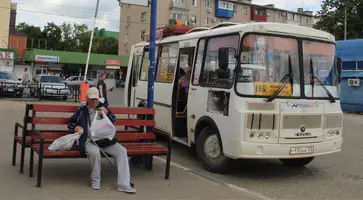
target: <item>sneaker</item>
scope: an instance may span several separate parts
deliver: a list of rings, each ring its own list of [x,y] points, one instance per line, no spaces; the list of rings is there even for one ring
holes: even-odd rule
[[[130,194],[136,193],[136,189],[130,186],[121,186],[121,185],[116,189],[119,191],[120,191],[127,193],[131,193]]]
[[[100,183],[98,182],[92,182],[91,185],[92,189],[96,190],[100,190],[101,188]]]

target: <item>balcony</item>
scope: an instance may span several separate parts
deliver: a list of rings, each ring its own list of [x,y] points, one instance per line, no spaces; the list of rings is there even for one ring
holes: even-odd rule
[[[219,0],[215,0],[215,16],[217,17],[228,18],[232,18],[234,16],[233,5],[233,4],[229,2],[230,3],[225,2],[222,4],[220,4],[220,2]],[[221,7],[221,5],[222,5],[225,7]]]
[[[251,21],[262,22],[266,22],[267,20],[266,11],[264,9],[258,8],[253,8],[252,6],[251,11]]]

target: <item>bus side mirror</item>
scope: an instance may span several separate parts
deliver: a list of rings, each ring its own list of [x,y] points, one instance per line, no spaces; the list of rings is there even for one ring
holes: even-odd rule
[[[222,69],[228,68],[229,62],[235,62],[229,59],[232,58],[232,55],[234,60],[236,56],[236,50],[234,48],[222,47],[223,48],[219,48],[218,53],[218,60],[219,68]]]
[[[228,61],[229,49],[227,48],[219,48],[218,53],[218,61],[219,67],[220,69],[224,69],[228,67]]]
[[[339,57],[337,60],[337,70],[338,74],[337,75],[337,80],[339,84],[341,81],[342,66],[342,61]]]

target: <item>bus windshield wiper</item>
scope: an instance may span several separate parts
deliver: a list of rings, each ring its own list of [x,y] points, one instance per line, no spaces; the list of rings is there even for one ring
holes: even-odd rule
[[[279,94],[281,92],[288,82],[290,82],[292,89],[293,83],[293,78],[292,69],[291,58],[289,54],[288,61],[288,67],[289,73],[285,74],[285,76],[281,79],[280,83],[281,83],[278,88],[271,96],[266,99],[266,102],[270,102],[274,100]]]
[[[323,89],[326,93],[330,99],[331,104],[336,102],[334,97],[333,96],[323,83],[322,83],[320,79],[314,75],[313,70],[313,63],[312,59],[310,59],[310,63],[311,79],[311,83],[310,81],[312,88],[312,97],[314,97],[314,86],[315,81],[318,82],[318,83]]]

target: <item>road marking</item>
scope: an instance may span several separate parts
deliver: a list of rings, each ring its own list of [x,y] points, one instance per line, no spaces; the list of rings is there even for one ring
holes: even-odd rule
[[[198,176],[226,186],[232,189],[237,190],[241,192],[245,193],[251,196],[258,198],[262,200],[271,200],[271,198],[267,197],[262,194],[255,192],[239,186],[221,181],[215,179],[202,174],[192,170],[193,169],[188,168],[176,163],[171,161],[170,164],[171,165],[176,167],[185,171],[193,174]],[[163,162],[166,162],[166,160],[162,158],[158,157],[154,157],[154,158]]]

